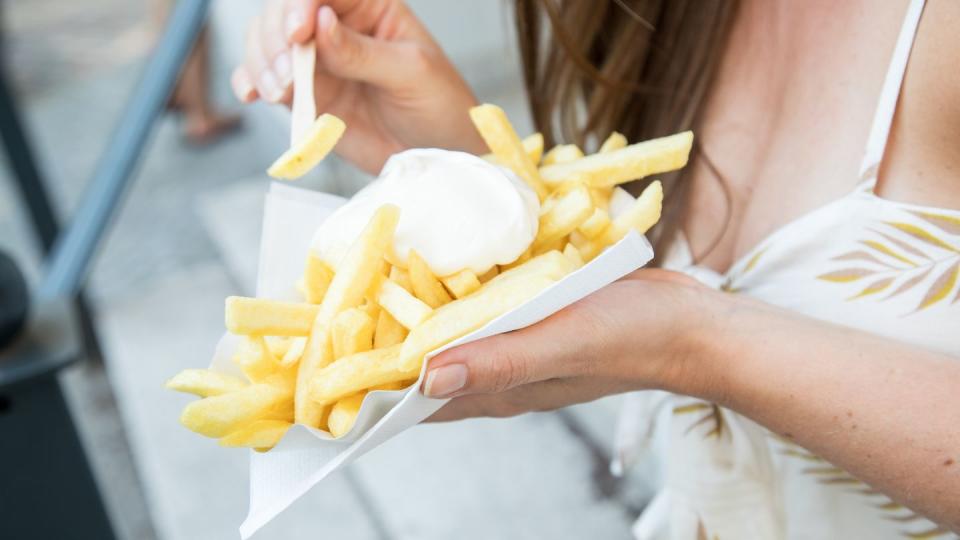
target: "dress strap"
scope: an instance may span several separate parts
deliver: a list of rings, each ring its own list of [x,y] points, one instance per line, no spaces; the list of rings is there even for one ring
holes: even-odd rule
[[[875,187],[878,169],[884,154],[904,76],[925,0],[911,0],[889,66],[879,99],[859,173],[860,180],[865,188],[871,190]]]

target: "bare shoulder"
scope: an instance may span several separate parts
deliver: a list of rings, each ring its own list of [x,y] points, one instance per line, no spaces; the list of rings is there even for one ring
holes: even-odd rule
[[[955,209],[960,209],[960,66],[960,2],[953,0],[929,0],[924,11],[913,48],[884,163],[881,169],[879,191],[882,196],[901,201]]]

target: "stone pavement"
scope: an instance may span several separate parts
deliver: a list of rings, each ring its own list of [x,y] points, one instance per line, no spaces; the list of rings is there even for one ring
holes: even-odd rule
[[[106,367],[76,367],[64,378],[121,538],[203,539],[236,538],[236,529],[246,512],[247,478],[245,451],[224,449],[181,428],[176,420],[188,398],[162,390],[163,381],[181,368],[205,365],[222,327],[223,296],[251,292],[258,250],[260,207],[267,184],[261,170],[283,148],[285,128],[277,111],[255,106],[246,113],[247,130],[202,151],[181,145],[175,119],[164,119],[93,269],[91,285],[106,351]],[[257,538],[542,538],[627,538],[630,522],[648,495],[642,482],[617,482],[606,472],[617,398],[552,413],[418,427],[379,448],[343,472],[328,479],[268,526]],[[138,72],[137,64],[115,58],[87,76],[45,75],[27,63],[41,54],[24,45],[16,62],[29,74],[21,78],[30,130],[62,215],[70,215]],[[502,104],[525,132],[524,102],[509,66],[489,73],[492,63],[483,51],[484,25],[500,24],[502,6],[486,12],[472,4],[478,24],[467,33],[443,21],[456,15],[449,3],[427,0],[414,3],[447,43],[464,34],[451,53],[483,99]],[[13,252],[36,282],[38,258],[5,168],[0,173],[0,248]],[[362,184],[363,177],[335,160],[305,183],[315,187],[348,194]],[[144,12],[126,7],[90,25],[111,25]],[[21,12],[18,20],[31,30],[44,27],[41,15]],[[222,99],[228,62],[223,62],[214,76]],[[230,43],[237,30],[228,22],[221,27],[221,43]],[[64,0],[42,0],[45,7],[70,4]],[[139,50],[136,40],[127,36],[131,55]],[[135,24],[126,36],[147,33]],[[123,0],[96,0],[100,7]],[[12,3],[23,9],[27,0]]]

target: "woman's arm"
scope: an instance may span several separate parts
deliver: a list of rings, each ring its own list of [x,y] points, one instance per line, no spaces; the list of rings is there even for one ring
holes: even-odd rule
[[[960,360],[844,327],[821,322],[744,298],[708,290],[667,271],[643,270],[604,289],[535,326],[446,351],[431,361],[423,392],[431,396],[458,396],[436,415],[436,420],[481,416],[505,416],[533,410],[550,409],[628,390],[658,388],[711,400],[740,413],[807,448],[916,511],[955,528],[960,528]]]
[[[695,368],[704,371],[706,380],[690,390],[740,413],[821,456],[908,507],[954,529],[960,529],[960,360],[855,330],[815,320],[741,298],[731,298],[711,310],[712,328]]]

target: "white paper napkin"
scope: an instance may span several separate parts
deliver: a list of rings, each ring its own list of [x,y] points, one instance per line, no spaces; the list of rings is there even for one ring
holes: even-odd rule
[[[429,399],[419,393],[420,381],[406,391],[371,391],[364,401],[353,428],[343,437],[334,440],[325,432],[298,425],[293,426],[275,448],[265,453],[250,452],[250,506],[248,516],[240,528],[242,539],[247,539],[322,479],[403,431],[421,422],[445,404],[446,400]],[[342,198],[274,183],[266,197],[257,287],[258,297],[288,300],[297,299],[294,285],[301,275],[314,231],[334,209],[346,201]],[[644,265],[653,258],[653,249],[643,236],[633,232],[588,264],[545,290],[530,301],[494,320],[482,328],[431,353],[427,359],[446,349],[489,336],[526,327],[539,321]],[[234,336],[225,335],[218,345],[211,368],[237,373],[230,359],[238,341]]]

